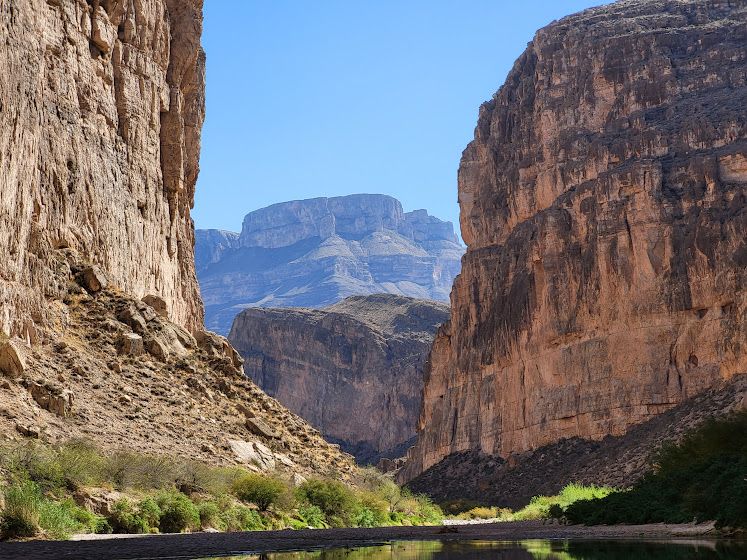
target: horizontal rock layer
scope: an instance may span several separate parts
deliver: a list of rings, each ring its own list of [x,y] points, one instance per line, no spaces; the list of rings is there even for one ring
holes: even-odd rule
[[[424,209],[406,213],[397,199],[382,195],[353,195],[341,197],[322,198],[282,203],[252,212],[246,216],[241,234],[214,230],[198,230],[196,248],[197,272],[206,306],[206,326],[218,332],[227,333],[236,314],[246,307],[320,307],[332,304],[350,295],[389,293],[425,299],[446,300],[454,278],[459,271],[463,247],[454,234],[452,224],[430,216]]]
[[[359,462],[374,462],[382,456],[401,456],[415,433],[423,383],[422,369],[437,327],[449,317],[446,304],[391,295],[354,296],[324,309],[286,309],[252,308],[238,314],[228,338],[245,360],[244,373],[265,391],[320,430],[327,439],[340,443],[343,449],[356,455]]]
[[[631,425],[647,420],[725,378],[747,370],[747,296],[747,112],[747,7],[742,2],[702,1],[623,1],[565,18],[539,31],[494,98],[481,107],[474,140],[464,151],[459,172],[460,221],[468,251],[453,291],[451,321],[437,335],[427,376],[419,439],[401,476],[410,479],[452,453],[470,450],[506,457],[570,437],[594,439],[623,434]]]
[[[202,309],[193,264],[193,233],[190,216],[198,167],[200,132],[204,114],[204,54],[200,46],[202,0],[151,0],[147,2],[8,0],[0,1],[0,34],[5,42],[0,55],[0,254],[0,331],[32,341],[41,340],[66,320],[49,301],[59,301],[65,289],[55,250],[69,247],[101,267],[115,286],[138,297],[153,294],[165,300],[170,316],[181,325],[194,330],[202,325]]]

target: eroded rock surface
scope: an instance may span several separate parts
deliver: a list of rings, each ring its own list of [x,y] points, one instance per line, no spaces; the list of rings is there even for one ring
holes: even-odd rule
[[[68,318],[67,329],[53,342],[36,344],[25,356],[25,368],[15,377],[0,375],[0,435],[13,438],[16,432],[25,437],[36,437],[52,443],[81,438],[92,440],[106,452],[122,449],[195,459],[211,464],[240,465],[257,471],[278,470],[297,476],[321,476],[346,479],[355,473],[352,458],[324,440],[318,431],[270,397],[242,374],[240,358],[224,338],[208,332],[196,337],[157,313],[153,308],[131,296],[103,288],[94,296],[74,288],[64,299]]]
[[[153,0],[145,2],[59,0],[28,0],[0,3],[0,35],[4,42],[0,55],[0,253],[0,331],[33,342],[46,338],[67,320],[53,303],[64,297],[66,276],[63,263],[56,258],[55,249],[71,248],[96,266],[86,274],[90,282],[97,282],[95,271],[100,269],[117,288],[136,296],[158,295],[166,302],[170,318],[186,328],[202,327],[202,308],[193,265],[193,233],[190,216],[198,167],[201,128],[204,112],[204,54],[201,48],[202,0]]]
[[[433,348],[424,395],[419,440],[401,476],[408,480],[452,453],[473,450],[504,458],[570,437],[596,440],[625,433],[631,425],[647,420],[724,379],[747,370],[747,295],[747,112],[747,7],[743,2],[699,1],[623,1],[565,18],[539,31],[494,97],[481,107],[474,140],[464,152],[458,176],[462,234],[469,247],[453,291],[451,321],[440,330]]]
[[[272,396],[316,427],[331,441],[340,443],[343,449],[355,455],[359,462],[376,462],[381,456],[400,457],[414,436],[423,383],[422,369],[436,330],[449,315],[446,304],[385,294],[367,296],[353,296],[324,309],[285,309],[249,308],[236,317],[229,339],[245,359],[244,368],[246,375]],[[254,427],[255,434],[264,432]]]
[[[206,307],[206,326],[214,331],[227,334],[236,315],[245,307],[320,307],[332,304],[348,296],[381,293],[389,293],[424,299],[447,300],[453,280],[459,270],[463,247],[454,233],[452,223],[442,221],[421,210],[404,213],[400,201],[385,195],[351,195],[342,197],[322,198],[281,203],[249,213],[245,218],[241,234],[214,230],[198,230],[196,248],[197,272]]]

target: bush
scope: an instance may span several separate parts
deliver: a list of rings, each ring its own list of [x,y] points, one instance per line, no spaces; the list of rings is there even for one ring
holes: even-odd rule
[[[108,521],[114,533],[137,534],[148,533],[151,527],[138,509],[134,506],[130,500],[124,498],[114,503],[110,514],[108,518]]]
[[[232,490],[235,495],[242,501],[255,504],[262,511],[267,511],[269,507],[275,503],[286,491],[286,485],[283,481],[270,477],[258,474],[247,474],[233,483]]]
[[[220,511],[217,504],[211,501],[207,501],[197,504],[200,522],[200,528],[202,529],[211,528],[220,529],[222,524],[220,521]]]
[[[655,457],[656,469],[647,475],[629,491],[611,494],[605,497],[579,501],[569,506],[565,511],[566,516],[572,523],[599,524],[628,523],[681,522],[715,520],[718,526],[747,527],[747,411],[733,415],[730,419],[709,422],[683,439],[680,444],[666,447]]]
[[[92,443],[81,440],[74,440],[59,447],[57,451],[57,461],[60,466],[68,489],[75,490],[83,486],[103,483],[103,472],[105,460]]]
[[[69,499],[59,502],[55,502],[47,500],[42,500],[39,511],[39,524],[49,538],[59,540],[68,539],[71,534],[78,532],[94,532],[96,528],[95,516],[84,510],[76,505]]]
[[[179,492],[169,492],[160,494],[156,501],[161,513],[159,523],[160,530],[164,533],[179,533],[183,531],[199,528],[200,518],[197,506],[185,495]]]
[[[353,492],[341,482],[313,479],[303,483],[297,490],[297,496],[300,501],[318,507],[325,515],[329,524],[335,526],[345,526],[352,521],[358,502]]]
[[[4,492],[5,505],[0,518],[0,532],[3,538],[15,538],[34,537],[40,530],[40,521],[41,497],[38,487],[35,483],[28,481],[18,485],[10,486]]]
[[[308,527],[315,528],[325,528],[329,525],[327,525],[324,513],[319,507],[307,504],[299,507],[298,510],[298,517],[303,526],[302,528]]]
[[[264,530],[265,528],[262,518],[256,511],[244,506],[238,505],[229,507],[223,510],[220,515],[221,522],[225,531],[247,531]]]

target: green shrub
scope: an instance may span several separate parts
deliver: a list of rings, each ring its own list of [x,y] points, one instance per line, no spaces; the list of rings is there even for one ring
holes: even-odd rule
[[[566,516],[572,523],[599,524],[628,523],[681,522],[715,520],[719,526],[747,527],[747,416],[746,411],[719,421],[712,421],[685,437],[680,444],[667,446],[655,456],[656,468],[628,491],[611,494],[605,497],[574,502],[565,511]]]
[[[305,527],[320,528],[326,528],[327,525],[324,513],[320,508],[314,505],[305,504],[298,508],[298,518],[302,522],[304,529]]]
[[[156,501],[161,513],[159,523],[160,530],[164,533],[178,533],[188,530],[199,528],[200,518],[198,508],[187,496],[179,492],[167,492],[159,495]]]
[[[137,534],[148,533],[151,527],[130,500],[124,498],[114,503],[112,507],[111,512],[107,519],[114,533]]]
[[[103,472],[105,460],[93,444],[83,440],[74,440],[61,445],[56,453],[57,461],[61,468],[67,488],[74,490],[84,486],[99,484],[103,482]]]
[[[42,499],[37,485],[31,481],[26,482],[6,488],[4,492],[4,507],[0,516],[0,532],[3,538],[17,538],[32,537],[38,534],[40,527],[40,512]]]
[[[220,529],[223,525],[220,518],[220,510],[217,503],[210,501],[206,501],[198,504],[198,509],[200,521],[200,526],[202,529],[211,528]]]
[[[233,483],[232,488],[233,493],[242,501],[255,504],[261,511],[265,511],[279,499],[286,491],[287,485],[282,481],[268,476],[252,473],[244,476]]]
[[[142,518],[149,530],[159,527],[162,514],[162,511],[155,499],[148,497],[143,499],[139,502],[137,507],[138,515]]]
[[[300,501],[318,507],[325,515],[329,524],[333,526],[346,526],[351,522],[358,504],[355,494],[349,488],[339,481],[312,479],[299,486],[297,490],[297,496]]]
[[[224,531],[247,531],[264,530],[265,528],[262,518],[256,511],[245,506],[237,505],[222,510],[220,514],[220,518]]]
[[[42,499],[39,511],[39,524],[47,536],[57,540],[68,539],[71,534],[79,532],[94,532],[97,525],[95,517],[75,504],[72,500],[68,499],[58,502]]]

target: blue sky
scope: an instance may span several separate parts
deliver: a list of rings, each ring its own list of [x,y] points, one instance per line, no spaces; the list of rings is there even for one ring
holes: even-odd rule
[[[206,0],[203,43],[207,56],[207,116],[203,130],[201,166],[193,215],[197,228],[240,229],[243,216],[252,210],[286,200],[367,192],[391,194],[401,200],[406,211],[424,207],[433,215],[458,223],[456,175],[461,152],[472,137],[479,106],[500,87],[512,65],[539,28],[563,16],[603,2],[576,0],[459,0]]]

